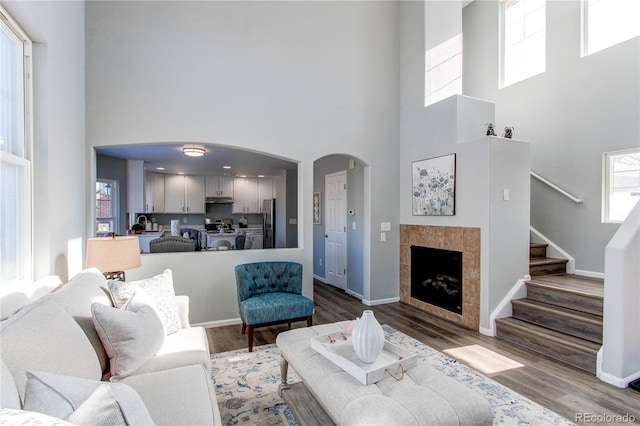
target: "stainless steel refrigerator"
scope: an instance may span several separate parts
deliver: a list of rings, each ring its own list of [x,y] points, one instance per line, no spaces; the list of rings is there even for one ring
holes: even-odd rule
[[[264,239],[263,248],[275,248],[275,199],[264,199],[263,202],[263,225]]]

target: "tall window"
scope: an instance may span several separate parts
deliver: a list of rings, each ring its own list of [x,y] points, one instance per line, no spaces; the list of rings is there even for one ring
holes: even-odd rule
[[[96,182],[96,235],[101,236],[111,232],[117,232],[118,228],[118,188],[117,181],[101,179]]]
[[[0,187],[0,284],[28,281],[32,280],[31,193],[32,179],[30,155],[31,155],[30,90],[31,44],[26,36],[9,16],[4,9],[0,7]]]
[[[501,87],[505,87],[533,76],[542,73],[546,70],[546,0],[502,0],[501,65]]]
[[[583,19],[582,32],[583,51],[581,55],[586,56],[640,35],[640,1],[636,0],[582,0],[582,15]]]
[[[640,199],[640,149],[631,150],[607,153],[604,154],[604,174],[603,197],[603,222],[618,223],[624,221],[631,210]]]

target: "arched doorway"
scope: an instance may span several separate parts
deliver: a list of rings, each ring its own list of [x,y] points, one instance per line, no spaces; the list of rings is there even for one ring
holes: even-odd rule
[[[360,299],[365,299],[368,273],[366,274],[368,254],[365,244],[368,234],[369,215],[366,210],[365,175],[366,164],[358,159],[344,154],[333,154],[317,159],[314,163],[314,180],[313,185],[314,199],[319,201],[319,207],[313,206],[319,209],[320,217],[314,218],[313,231],[313,275],[315,279],[335,286]],[[341,183],[344,178],[344,191],[336,191]]]

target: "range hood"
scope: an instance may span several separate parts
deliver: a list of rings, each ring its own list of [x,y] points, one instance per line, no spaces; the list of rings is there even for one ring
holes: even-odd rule
[[[227,204],[235,202],[231,196],[216,196],[214,197],[206,197],[206,203],[209,204]]]

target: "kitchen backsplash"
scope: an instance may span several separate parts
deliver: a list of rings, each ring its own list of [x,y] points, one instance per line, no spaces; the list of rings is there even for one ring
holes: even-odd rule
[[[199,227],[203,227],[205,217],[218,219],[225,218],[232,218],[234,227],[238,225],[240,218],[247,217],[247,223],[249,227],[262,226],[263,220],[263,214],[231,214],[231,204],[208,204],[206,208],[207,213],[203,215],[193,214],[165,214],[161,213],[151,214],[144,214],[151,223],[156,222],[165,229],[170,229],[171,220],[180,220],[181,227],[195,226]],[[138,217],[142,214],[137,214],[136,217]]]

